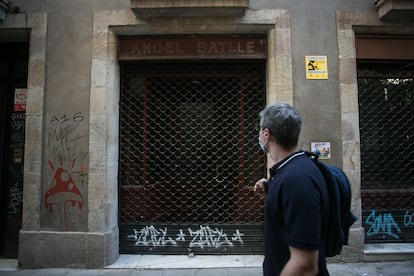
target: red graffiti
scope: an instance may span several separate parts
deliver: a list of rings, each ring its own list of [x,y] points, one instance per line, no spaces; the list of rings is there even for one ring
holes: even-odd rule
[[[61,223],[63,221],[66,226],[66,206],[69,202],[73,208],[76,204],[81,210],[83,206],[83,198],[81,193],[77,187],[71,176],[69,172],[63,168],[61,163],[61,167],[57,168],[53,178],[53,186],[47,190],[44,196],[45,206],[47,208],[53,213],[53,206],[56,206],[58,209]],[[50,160],[49,164],[53,171],[55,169]],[[75,160],[72,161],[72,167],[74,166]],[[63,218],[62,215],[62,209],[63,211]]]

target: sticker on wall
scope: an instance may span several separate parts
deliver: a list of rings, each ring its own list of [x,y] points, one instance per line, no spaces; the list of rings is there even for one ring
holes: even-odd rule
[[[26,103],[27,93],[27,89],[17,88],[15,89],[14,104],[14,111],[17,112],[25,112],[26,110]]]
[[[306,79],[328,79],[328,77],[327,56],[305,56],[306,72]]]
[[[311,142],[311,151],[319,155],[319,159],[331,159],[331,151],[330,142]]]

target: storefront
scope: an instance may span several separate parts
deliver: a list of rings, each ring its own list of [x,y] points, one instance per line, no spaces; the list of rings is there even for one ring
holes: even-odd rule
[[[305,120],[299,146],[307,151],[314,145],[329,146],[324,161],[342,167],[352,183],[352,211],[359,220],[351,227],[349,244],[334,261],[355,261],[376,259],[364,249],[371,244],[412,244],[414,234],[412,183],[413,82],[412,73],[413,21],[398,18],[392,8],[370,1],[356,3],[306,3],[297,6],[288,1],[209,1],[201,5],[198,1],[118,1],[89,1],[88,7],[79,7],[66,1],[52,6],[15,1],[20,8],[8,10],[0,25],[0,45],[16,41],[27,48],[20,57],[27,68],[26,74],[8,74],[7,80],[17,81],[12,88],[1,89],[2,99],[7,96],[8,105],[1,104],[2,149],[10,158],[1,159],[1,176],[2,210],[1,219],[10,225],[10,211],[15,210],[19,240],[12,245],[22,267],[101,267],[113,263],[120,254],[262,254],[263,198],[251,192],[254,182],[265,175],[270,164],[259,150],[255,125],[259,111],[268,103],[287,102],[300,110]],[[14,95],[27,88],[26,111],[12,111]],[[393,252],[389,259],[408,259],[414,254]],[[21,173],[11,183],[10,163]],[[3,239],[2,256],[7,256]],[[404,8],[409,13],[414,10],[413,6]]]
[[[250,184],[266,175],[264,155],[257,151],[255,138],[257,134],[254,125],[261,107],[265,105],[265,76],[267,51],[265,36],[235,35],[229,36],[153,37],[119,37],[119,54],[121,78],[120,109],[120,165],[119,170],[120,226],[120,252],[189,254],[238,253],[261,254],[263,246],[263,198],[254,194]]]

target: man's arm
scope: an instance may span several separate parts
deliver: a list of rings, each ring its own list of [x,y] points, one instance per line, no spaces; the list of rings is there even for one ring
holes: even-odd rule
[[[289,246],[290,254],[290,258],[283,269],[280,275],[283,276],[291,276],[296,275],[301,276],[310,275],[315,276],[318,272],[318,261],[319,251],[315,250],[305,250],[299,249]]]

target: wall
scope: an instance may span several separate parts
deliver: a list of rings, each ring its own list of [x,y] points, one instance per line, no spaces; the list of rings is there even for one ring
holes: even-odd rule
[[[337,47],[335,14],[337,10],[359,10],[374,9],[372,1],[314,1],[289,0],[285,1],[250,1],[250,9],[283,8],[289,11],[292,29],[292,56],[294,88],[294,104],[304,115],[303,130],[300,142],[303,148],[309,148],[310,141],[330,141],[333,153],[332,158],[332,163],[340,165],[342,161],[340,119],[340,101],[338,85],[338,52]],[[329,80],[306,80],[305,73],[305,55],[327,55]]]
[[[102,189],[102,183],[91,191],[88,184],[89,162],[89,99],[91,83],[91,66],[93,11],[101,8],[106,2],[87,3],[83,1],[73,2],[38,1],[32,4],[24,1],[15,1],[15,5],[19,6],[22,14],[9,14],[3,28],[31,28],[29,71],[26,148],[23,227],[20,233],[19,254],[19,263],[23,267],[99,267],[112,263],[118,256],[118,238],[116,220],[116,214],[112,214],[112,219],[108,221],[105,215],[95,216],[92,210],[102,209],[102,205],[110,203],[116,206],[116,194],[109,198],[104,195],[88,197],[89,193],[96,194],[96,190]],[[122,2],[118,0],[115,6],[112,1],[107,1],[107,9],[119,8]],[[90,222],[91,216],[98,221]]]
[[[27,14],[8,15],[6,22],[0,28],[23,28],[27,25],[32,30],[29,67],[29,94],[28,98],[23,226],[20,237],[19,261],[23,267],[99,267],[112,263],[118,256],[117,209],[117,151],[118,141],[117,102],[119,95],[118,70],[116,58],[116,36],[121,34],[216,33],[258,32],[267,34],[269,43],[268,78],[268,102],[283,101],[293,103],[304,116],[304,127],[300,142],[301,148],[308,149],[311,141],[330,141],[332,149],[331,163],[343,166],[353,181],[353,210],[360,219],[359,143],[355,75],[355,63],[353,37],[354,33],[353,24],[385,25],[377,20],[362,21],[365,12],[375,19],[376,13],[372,1],[310,1],[289,0],[279,1],[251,0],[246,14],[243,18],[163,19],[137,19],[131,11],[128,0],[54,1],[29,1],[16,0],[14,4]],[[325,80],[306,80],[304,55],[327,55],[329,78]],[[351,233],[351,245],[340,260],[358,260],[362,258],[363,230],[360,223],[355,224]],[[59,198],[53,195],[65,191],[67,197]],[[348,20],[346,25],[341,18]],[[355,10],[348,13],[344,10]]]

